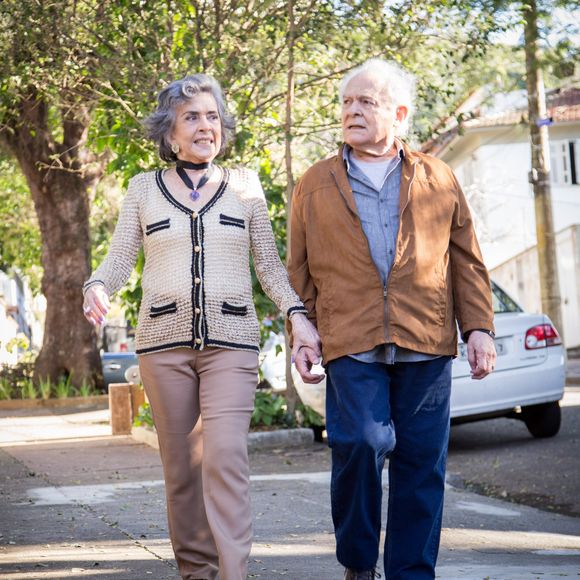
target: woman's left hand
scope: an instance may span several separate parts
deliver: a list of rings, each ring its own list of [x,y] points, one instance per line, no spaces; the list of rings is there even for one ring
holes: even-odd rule
[[[309,347],[319,358],[321,355],[321,344],[320,337],[317,330],[304,314],[300,313],[296,313],[291,318],[293,342],[292,355],[292,360],[294,360],[301,347]]]

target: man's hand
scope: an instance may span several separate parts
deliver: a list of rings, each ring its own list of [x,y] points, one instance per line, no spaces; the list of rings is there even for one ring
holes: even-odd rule
[[[299,349],[293,360],[298,371],[304,383],[311,384],[316,384],[321,382],[325,376],[324,374],[313,374],[311,371],[313,365],[320,363],[321,359],[320,355],[315,352],[314,350],[309,347],[304,346]]]
[[[471,375],[472,379],[479,380],[484,378],[494,370],[496,362],[496,351],[493,339],[486,333],[474,330],[469,335],[467,346],[468,355],[468,359],[471,369]]]
[[[292,327],[293,346],[292,351],[292,358],[295,359],[300,349],[304,347],[309,347],[319,358],[321,355],[321,344],[320,337],[316,328],[303,313],[295,313],[290,319]]]
[[[110,308],[110,300],[104,285],[100,284],[95,284],[90,286],[85,293],[83,307],[84,314],[88,321],[95,325],[102,325]]]

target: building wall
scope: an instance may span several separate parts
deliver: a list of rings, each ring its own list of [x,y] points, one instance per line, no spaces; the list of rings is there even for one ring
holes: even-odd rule
[[[490,269],[536,244],[534,197],[532,187],[528,180],[528,175],[531,169],[530,149],[526,126],[497,127],[466,134],[441,156],[455,171],[474,211],[476,225],[484,259]],[[580,223],[580,185],[560,183],[552,183],[552,195],[554,226],[557,232],[571,225]],[[580,123],[571,123],[550,128],[550,140],[555,144],[575,140],[578,144],[576,151],[580,157]],[[562,167],[554,167],[561,174]],[[580,168],[580,158],[577,163]]]
[[[18,359],[18,349],[14,348],[11,352],[6,348],[7,344],[18,335],[23,335],[28,339],[30,346],[38,350],[42,343],[43,326],[42,322],[45,303],[43,297],[33,298],[26,281],[14,272],[7,273],[0,270],[0,364],[15,364]]]
[[[557,233],[556,237],[558,266],[563,324],[564,328],[559,330],[562,334],[567,348],[580,347],[580,225],[576,224]],[[508,260],[490,271],[491,277],[511,295],[516,299],[525,310],[538,313],[542,311],[540,291],[537,247],[534,246]]]

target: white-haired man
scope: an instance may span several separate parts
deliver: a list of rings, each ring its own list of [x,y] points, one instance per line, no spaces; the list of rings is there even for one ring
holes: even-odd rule
[[[358,580],[376,578],[381,526],[382,472],[385,460],[389,457],[389,496],[383,571],[389,580],[417,580],[434,578],[440,537],[449,428],[451,361],[457,350],[456,320],[467,346],[473,379],[482,379],[494,368],[493,315],[489,278],[480,253],[466,200],[450,168],[435,158],[415,152],[398,138],[404,133],[413,105],[414,79],[397,65],[374,59],[347,74],[340,87],[344,144],[336,155],[309,168],[293,193],[289,266],[290,279],[320,331],[327,382],[326,425],[332,456],[331,502],[339,562],[346,567],[345,579]],[[305,382],[319,382],[323,377],[310,371],[317,354],[307,348],[300,348],[295,363]]]

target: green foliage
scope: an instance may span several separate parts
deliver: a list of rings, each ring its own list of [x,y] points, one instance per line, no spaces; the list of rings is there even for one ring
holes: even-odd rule
[[[7,365],[0,368],[0,400],[19,399],[40,399],[78,397],[86,397],[101,394],[85,381],[76,389],[72,384],[72,376],[60,377],[58,381],[54,382],[47,378],[41,378],[37,384],[33,381],[34,364],[29,362],[21,363],[11,366]]]
[[[320,414],[311,407],[300,402],[296,407],[297,421],[301,426],[306,427],[321,427],[325,424],[324,419]]]
[[[315,410],[306,405],[299,403],[294,414],[290,414],[287,409],[287,403],[284,397],[269,390],[263,390],[261,389],[256,392],[254,408],[251,420],[251,427],[271,427],[275,426],[282,427],[316,427],[324,425],[324,420]]]
[[[286,411],[286,400],[281,396],[268,391],[258,390],[256,393],[253,413],[251,419],[251,427],[280,425],[291,426],[293,422],[292,417],[289,417]]]
[[[139,406],[138,414],[134,421],[133,426],[141,426],[154,427],[154,423],[151,410],[149,403],[145,403]]]
[[[40,264],[41,244],[37,221],[34,210],[34,206],[24,179],[13,162],[5,157],[0,156],[0,216],[0,268],[5,270],[12,267],[26,275],[33,292],[38,292],[40,288],[40,278],[42,271]]]
[[[315,411],[311,408],[302,404],[298,405],[295,418],[287,414],[286,399],[281,395],[264,390],[258,390],[256,393],[254,410],[252,414],[251,423],[251,428],[260,427],[293,427],[300,426],[307,427],[322,426],[324,423],[322,417]],[[145,403],[139,407],[139,412],[133,423],[136,426],[143,426],[154,427],[153,419],[149,403]]]

